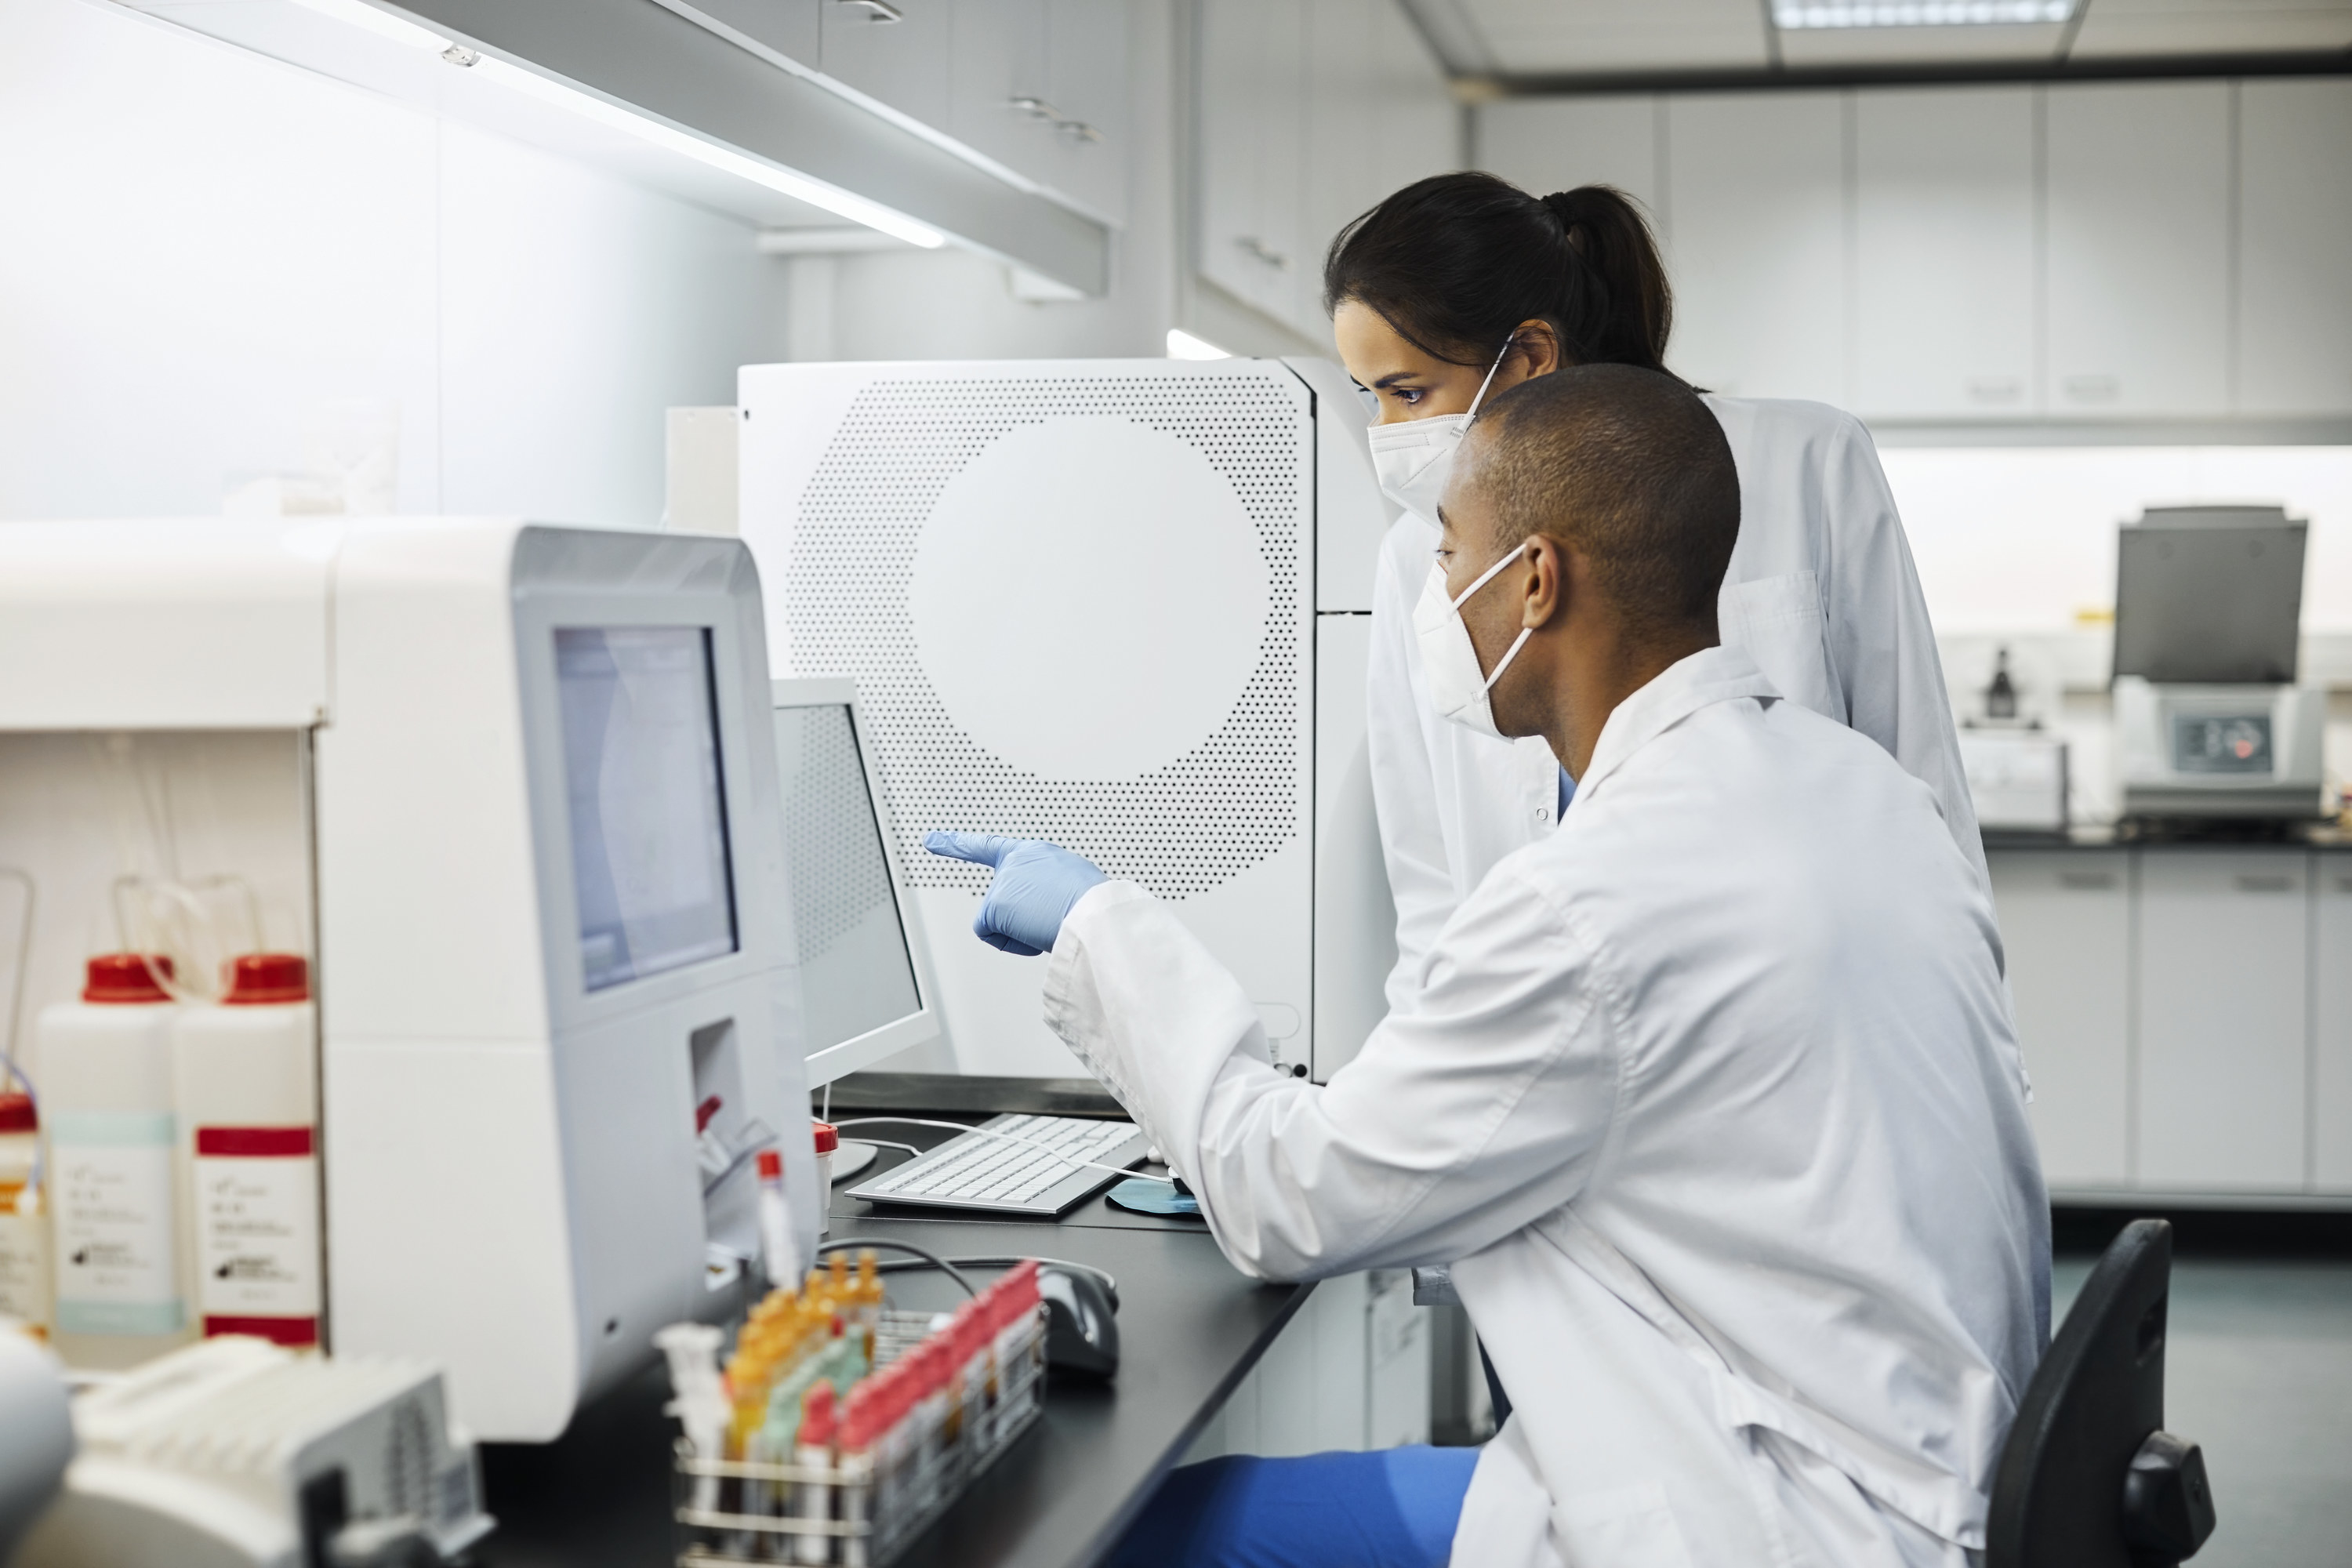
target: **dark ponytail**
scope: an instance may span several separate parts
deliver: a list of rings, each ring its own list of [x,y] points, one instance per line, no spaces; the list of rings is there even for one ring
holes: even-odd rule
[[[1568,363],[1617,363],[1662,372],[1671,321],[1671,292],[1648,225],[1634,201],[1612,186],[1591,185],[1538,198],[1489,174],[1464,172],[1429,177],[1399,191],[1342,229],[1328,251],[1323,273],[1326,310],[1352,300],[1370,308],[1417,347],[1452,363],[1487,363],[1523,321],[1541,320],[1552,326]]]

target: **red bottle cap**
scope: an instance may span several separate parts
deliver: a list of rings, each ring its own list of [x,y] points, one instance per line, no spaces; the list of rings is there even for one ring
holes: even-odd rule
[[[37,1131],[37,1121],[35,1105],[30,1096],[23,1093],[0,1093],[0,1134],[34,1132]]]
[[[780,1152],[771,1149],[760,1150],[757,1155],[757,1176],[761,1181],[781,1181],[782,1174],[782,1158]]]
[[[268,1005],[303,1002],[310,999],[307,959],[296,953],[260,952],[238,956],[225,966],[223,1005]]]
[[[157,982],[157,975],[168,978],[174,974],[172,960],[166,955],[123,952],[96,956],[88,961],[83,1002],[102,1005],[145,1004],[166,1002],[172,999]]]
[[[816,1121],[813,1124],[815,1152],[821,1155],[835,1152],[839,1142],[837,1130],[833,1124]]]

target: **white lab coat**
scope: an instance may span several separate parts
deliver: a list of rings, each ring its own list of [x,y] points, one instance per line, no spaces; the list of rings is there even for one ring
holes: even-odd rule
[[[1981,878],[1984,859],[1933,632],[1899,517],[1867,432],[1853,416],[1822,404],[1706,397],[1727,436],[1738,472],[1743,518],[1718,604],[1723,642],[1746,650],[1783,695],[1870,736],[1934,792],[1953,837]],[[1407,512],[1390,528],[1376,571],[1368,698],[1370,765],[1386,866],[1397,913],[1398,958],[1387,984],[1389,1005],[1403,1005],[1438,930],[1497,861],[1554,828],[1559,765],[1541,738],[1498,742],[1433,713],[1411,621],[1438,542],[1435,525]]]
[[[1987,893],[1922,787],[1862,736],[1783,700],[1740,652],[1716,647],[1682,660],[1617,709],[1559,832],[1504,859],[1444,927],[1412,996],[1324,1087],[1275,1072],[1251,1000],[1168,908],[1126,881],[1097,886],[1073,909],[1048,963],[1046,1018],[1191,1181],[1219,1244],[1241,1268],[1273,1279],[1313,1278],[1370,1268],[1446,1264],[1515,1409],[1480,1459],[1453,1549],[1455,1565],[1696,1568],[1957,1564],[1980,1545],[1996,1451],[2047,1336],[2047,1215]]]

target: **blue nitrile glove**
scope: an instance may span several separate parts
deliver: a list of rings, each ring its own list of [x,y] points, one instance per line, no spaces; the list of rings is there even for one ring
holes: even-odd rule
[[[997,872],[972,925],[977,937],[995,948],[1019,955],[1034,956],[1052,950],[1069,910],[1087,890],[1108,879],[1105,873],[1086,858],[1049,842],[989,835],[934,831],[926,836],[926,847],[935,855],[994,867]]]

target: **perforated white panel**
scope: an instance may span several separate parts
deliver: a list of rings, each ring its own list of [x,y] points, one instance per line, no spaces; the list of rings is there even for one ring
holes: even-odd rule
[[[1215,889],[1302,836],[1307,660],[1305,571],[1311,543],[1311,430],[1294,379],[1272,366],[1257,375],[1175,374],[878,379],[858,390],[800,495],[786,570],[769,574],[768,595],[783,598],[794,672],[856,679],[901,839],[902,862],[919,885],[979,889],[989,873],[922,853],[921,832],[937,826],[1054,839],[1171,899]],[[1129,421],[1195,453],[1231,491],[1247,522],[1264,575],[1264,617],[1254,660],[1234,665],[1240,683],[1206,734],[1165,763],[1125,776],[1064,776],[1002,756],[959,721],[925,671],[913,616],[918,557],[956,477],[1011,432],[1066,420],[1099,421],[1107,416]],[[1146,526],[1150,473],[1107,475],[1092,510],[1105,530]],[[1054,717],[1082,742],[1085,727],[1128,716],[1066,707]],[[1062,701],[1052,668],[1033,672],[1037,704]],[[1149,594],[1153,584],[1110,578],[1094,585],[1104,595]],[[1055,615],[1056,603],[995,605],[1003,616]],[[1018,524],[991,513],[986,527],[1008,529],[1007,549],[1022,548]],[[1197,638],[1224,637],[1230,628],[1202,626]],[[951,520],[968,534],[973,513]]]
[[[777,710],[776,725],[797,727],[791,744],[780,747],[780,759],[793,764],[779,773],[800,958],[806,963],[829,953],[844,936],[864,925],[877,910],[896,911],[887,866],[880,854],[862,764],[845,707],[815,707]]]

